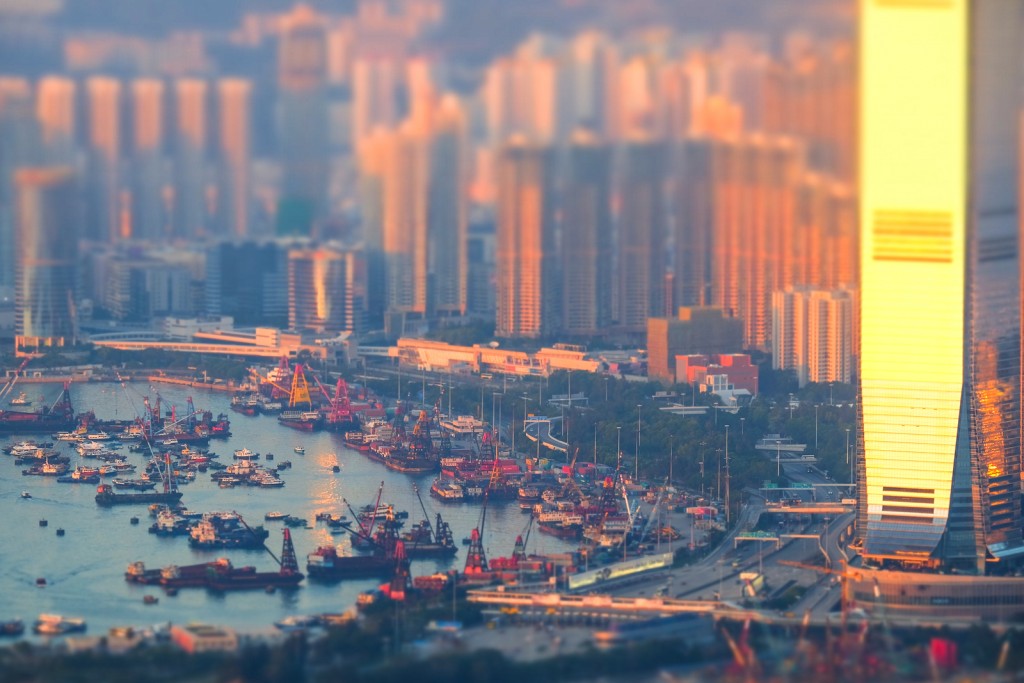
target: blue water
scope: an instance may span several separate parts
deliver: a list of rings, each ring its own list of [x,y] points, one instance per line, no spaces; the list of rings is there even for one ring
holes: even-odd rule
[[[111,626],[198,622],[215,623],[251,631],[264,629],[286,615],[343,611],[353,605],[358,594],[380,584],[379,579],[351,580],[332,585],[304,580],[297,591],[212,593],[202,589],[182,589],[177,596],[167,596],[159,586],[130,585],[123,578],[128,563],[141,559],[148,568],[191,564],[228,556],[236,566],[255,565],[260,572],[277,570],[274,561],[264,550],[193,550],[185,537],[161,538],[147,532],[152,520],[145,504],[104,508],[95,505],[93,484],[60,484],[51,478],[23,476],[12,456],[0,455],[0,619],[20,617],[29,625],[41,612],[86,618],[90,633],[104,633]],[[244,447],[276,457],[268,466],[290,459],[294,466],[279,473],[286,483],[280,490],[243,487],[220,489],[207,473],[199,473],[195,481],[183,487],[183,503],[194,512],[236,510],[251,524],[262,524],[272,532],[267,545],[279,556],[282,523],[263,521],[265,512],[277,510],[313,521],[317,512],[351,515],[343,502],[346,498],[355,509],[374,502],[380,482],[384,482],[383,502],[409,512],[409,523],[423,517],[412,486],[417,484],[432,523],[438,510],[450,524],[458,543],[480,522],[479,504],[442,504],[428,494],[433,475],[413,476],[391,471],[344,446],[339,435],[326,433],[306,434],[283,427],[271,416],[248,417],[229,411],[229,394],[168,385],[73,384],[71,391],[76,411],[92,409],[100,419],[129,419],[142,412],[142,397],[161,395],[166,408],[173,404],[183,416],[187,396],[192,395],[197,409],[230,415],[232,435],[228,440],[212,440],[210,449],[229,465],[234,450]],[[510,555],[516,534],[523,532],[529,519],[514,502],[492,503],[487,511],[484,546],[488,556]],[[291,530],[301,569],[305,572],[305,556],[319,545],[335,543],[349,552],[347,535],[331,535],[324,524]],[[412,565],[413,576],[463,567],[466,547],[461,545],[454,560],[417,560]],[[534,532],[527,543],[529,552],[549,553],[570,551],[575,545]],[[35,408],[42,395],[51,403],[60,391],[59,384],[23,385]],[[72,456],[72,466],[84,462],[69,444],[55,441],[55,448]],[[142,465],[144,455],[121,450],[130,462]],[[0,446],[26,439],[39,437],[0,437]],[[147,593],[159,597],[157,605],[143,604]],[[296,445],[305,446],[305,456],[292,452]],[[37,576],[46,578],[46,587],[36,587]],[[21,499],[21,490],[31,491],[32,499]],[[341,465],[340,474],[331,472],[335,462]],[[130,525],[132,515],[141,518],[138,525]],[[66,536],[56,536],[57,528],[64,528]]]

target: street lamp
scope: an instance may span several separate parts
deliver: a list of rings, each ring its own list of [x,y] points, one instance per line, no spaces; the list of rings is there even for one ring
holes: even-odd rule
[[[741,427],[741,436],[743,436],[744,432],[745,417],[740,417]]]
[[[670,488],[673,484],[673,472],[674,450],[674,434],[670,436],[670,458],[669,481]],[[660,539],[660,531],[659,533],[659,541]]]
[[[492,392],[492,422],[491,420],[492,428],[496,435],[496,440],[499,445],[500,443],[500,424],[495,422],[495,408],[496,398],[500,403],[501,392]]]
[[[708,442],[702,441],[698,443],[701,447],[700,473],[701,475],[701,495],[703,498],[705,491],[705,448]]]
[[[717,457],[717,491],[716,500],[721,500],[721,475],[722,455],[722,451],[721,447],[716,449]]]
[[[730,522],[730,479],[729,458],[728,445],[729,429],[730,425],[726,424],[725,427],[725,458],[726,480],[725,500],[726,516],[727,527]]]
[[[616,427],[617,431],[617,466],[616,464],[617,470],[621,465],[621,458],[622,454],[621,447],[621,425]]]
[[[602,379],[604,379],[605,399],[606,403],[608,400],[608,384],[609,378],[610,377],[606,376]]]
[[[850,434],[850,428],[845,428],[846,436],[846,461],[850,468],[850,484],[854,483],[854,470],[853,463],[850,457],[849,440]]]
[[[815,403],[815,455],[817,455],[818,449],[818,413],[819,405]]]
[[[638,458],[640,443],[641,417],[641,404],[637,404],[638,414],[638,420],[637,435],[635,455],[635,468],[634,481],[639,481],[638,472]]]

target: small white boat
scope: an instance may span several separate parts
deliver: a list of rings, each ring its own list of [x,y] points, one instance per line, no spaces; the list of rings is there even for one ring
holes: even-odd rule
[[[277,511],[272,511],[265,514],[265,521],[273,521],[282,520],[289,516],[288,514],[283,512]]]
[[[20,392],[18,396],[10,401],[10,405],[15,406],[26,406],[31,404],[31,400],[28,400],[25,392]]]
[[[21,498],[26,499],[32,498],[32,496],[30,492],[26,490],[23,490],[20,495],[21,495]]]
[[[303,454],[305,453],[305,449],[303,446],[299,445],[294,447],[294,452],[298,454]]]
[[[240,460],[251,461],[259,458],[259,454],[254,452],[247,448],[242,448],[234,451],[234,458]]]
[[[320,626],[322,622],[319,616],[315,616],[296,615],[286,617],[273,623],[275,627],[285,632],[290,632],[304,630],[313,627]]]

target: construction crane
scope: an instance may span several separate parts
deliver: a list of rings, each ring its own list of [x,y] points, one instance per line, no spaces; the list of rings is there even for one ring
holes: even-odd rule
[[[10,394],[21,375],[22,372],[32,358],[28,356],[19,366],[15,371],[13,376],[9,382],[2,388],[0,388],[0,400]]]
[[[649,532],[651,526],[658,517],[658,510],[663,500],[665,493],[663,489],[658,495],[649,517],[640,535],[639,540],[642,543],[646,538]]]

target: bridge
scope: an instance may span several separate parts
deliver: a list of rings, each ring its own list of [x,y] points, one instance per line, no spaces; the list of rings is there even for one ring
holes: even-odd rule
[[[766,507],[765,512],[777,514],[802,515],[824,514],[827,515],[839,515],[851,511],[855,508],[855,504],[844,505],[840,503],[809,503],[801,501],[796,504],[792,502],[786,503],[776,503],[772,502],[766,503]]]
[[[751,612],[730,603],[719,601],[686,600],[669,598],[622,597],[605,594],[583,595],[569,595],[558,593],[537,593],[472,590],[468,594],[468,600],[477,604],[494,605],[526,611],[538,611],[550,613],[599,613],[609,615],[663,615],[689,613]]]

